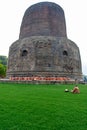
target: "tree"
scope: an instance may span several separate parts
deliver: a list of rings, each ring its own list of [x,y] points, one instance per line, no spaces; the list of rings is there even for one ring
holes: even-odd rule
[[[7,57],[5,56],[0,56],[0,63],[4,65],[7,65]]]
[[[0,77],[3,78],[6,76],[7,63],[7,57],[6,56],[2,56],[1,54],[0,59]]]
[[[0,77],[3,78],[6,76],[6,66],[2,64],[0,64]]]

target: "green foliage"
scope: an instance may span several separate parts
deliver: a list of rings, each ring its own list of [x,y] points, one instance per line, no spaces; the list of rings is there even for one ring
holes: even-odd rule
[[[4,65],[7,65],[7,57],[5,56],[0,56],[0,63]]]
[[[67,93],[64,92],[65,88],[69,89],[70,90],[72,89],[74,85],[37,85],[31,84],[33,85],[25,84],[5,84],[0,83],[0,129],[3,130],[86,130],[87,128],[87,85],[79,85],[79,86],[81,93],[79,94],[73,94],[69,92]]]
[[[0,64],[0,77],[2,77],[2,78],[6,76],[6,66],[2,64]]]
[[[0,56],[0,77],[3,78],[6,76],[7,63],[7,57],[5,56]]]

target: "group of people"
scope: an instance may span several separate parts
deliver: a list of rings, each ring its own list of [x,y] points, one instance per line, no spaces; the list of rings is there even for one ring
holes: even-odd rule
[[[78,93],[76,94],[80,93],[79,87],[76,85],[70,92],[73,93]],[[69,91],[68,89],[65,89],[65,92],[69,92]]]

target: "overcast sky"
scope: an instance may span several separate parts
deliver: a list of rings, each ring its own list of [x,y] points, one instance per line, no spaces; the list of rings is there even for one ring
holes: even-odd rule
[[[83,74],[87,74],[87,4],[86,0],[51,0],[50,1],[48,0],[50,2],[54,2],[58,4],[64,9],[66,22],[67,31],[67,35],[69,39],[76,43],[80,50],[81,59],[82,63],[82,70]],[[3,55],[8,56],[9,50],[10,45],[15,41],[18,40],[20,29],[21,24],[24,13],[27,8],[33,4],[37,3],[38,2],[42,2],[45,0],[1,0],[0,3],[0,55]]]

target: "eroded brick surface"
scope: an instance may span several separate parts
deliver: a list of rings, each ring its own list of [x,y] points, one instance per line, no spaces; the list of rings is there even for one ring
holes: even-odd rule
[[[47,2],[43,2],[36,4],[27,9],[24,15],[21,26],[20,31],[19,39],[11,45],[9,51],[8,66],[7,73],[7,77],[16,77],[19,79],[18,77],[22,77],[25,79],[27,79],[23,77],[68,77],[76,79],[80,79],[82,75],[81,62],[79,49],[77,45],[73,42],[71,40],[67,39],[66,29],[64,13],[63,9],[60,6],[53,3]]]
[[[20,36],[18,37],[22,38],[32,36],[52,36],[65,37],[66,35],[66,28],[65,21],[64,12],[62,8],[58,5],[53,3],[46,2],[42,3],[44,2],[37,4],[36,4],[27,9],[25,13],[23,18],[20,32]]]

